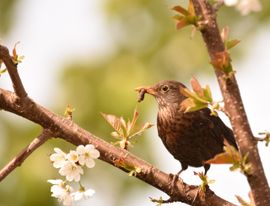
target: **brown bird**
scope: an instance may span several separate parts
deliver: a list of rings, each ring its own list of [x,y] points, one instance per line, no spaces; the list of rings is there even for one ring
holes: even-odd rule
[[[178,175],[183,171],[187,169],[188,166],[197,167],[205,166],[205,175],[210,167],[210,165],[206,163],[206,161],[212,158],[216,155],[223,152],[224,140],[225,140],[230,144],[237,148],[234,136],[232,130],[225,125],[219,117],[210,115],[210,110],[206,108],[197,111],[185,113],[180,109],[180,104],[186,97],[181,92],[182,89],[187,87],[181,83],[176,81],[162,81],[153,86],[147,87],[141,87],[137,89],[140,94],[139,101],[142,101],[145,93],[147,93],[154,96],[158,104],[157,124],[158,134],[168,151],[172,154],[174,158],[180,161],[182,168]]]

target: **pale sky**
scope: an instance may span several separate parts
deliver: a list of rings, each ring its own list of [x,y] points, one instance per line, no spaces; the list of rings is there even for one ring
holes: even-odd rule
[[[82,0],[78,1],[70,0],[49,0],[45,1],[27,0],[21,0],[17,8],[14,27],[8,39],[3,39],[0,41],[11,49],[16,41],[21,41],[16,49],[26,57],[20,67],[20,73],[28,93],[34,99],[42,105],[49,105],[55,97],[54,95],[57,88],[57,80],[60,68],[68,60],[87,57],[98,58],[103,58],[100,56],[113,51],[113,42],[110,41],[109,33],[106,29],[106,23],[101,10],[102,0]],[[270,129],[269,121],[270,109],[269,111],[270,100],[269,96],[270,82],[270,63],[269,59],[270,47],[270,27],[268,25],[257,31],[257,34],[251,42],[241,42],[240,46],[247,48],[252,48],[241,62],[233,61],[236,70],[238,70],[236,74],[249,119],[254,133]],[[212,166],[208,174],[210,179],[215,179],[216,181],[211,187],[217,194],[230,201],[237,203],[234,194],[247,198],[248,188],[245,177],[237,172],[230,172],[227,166]],[[174,160],[171,156],[164,148],[157,137],[153,145],[153,152],[162,159],[159,168],[166,172],[175,173],[181,168],[179,162]],[[133,206],[143,205],[148,206],[154,205],[149,201],[148,196],[157,197],[161,196],[166,197],[163,193],[159,192],[154,193],[152,190],[147,194],[137,191],[130,191],[130,200],[126,205]],[[108,199],[104,198],[104,191],[98,191],[96,188],[96,195],[89,201],[81,202],[75,205],[110,205]],[[193,171],[202,171],[202,167],[198,169],[190,168],[180,175],[187,183],[200,184],[198,178],[193,175]],[[270,178],[270,166],[269,149],[260,144],[260,149],[268,179]],[[202,84],[210,84],[215,95],[220,97],[218,88],[215,80],[210,80],[203,77],[197,76]],[[0,86],[11,89],[11,85],[9,79],[5,76],[1,76]],[[152,114],[153,120],[155,122],[155,114]],[[182,205],[178,203],[170,205]],[[109,187],[108,192],[113,189]],[[157,136],[157,132],[153,135]]]

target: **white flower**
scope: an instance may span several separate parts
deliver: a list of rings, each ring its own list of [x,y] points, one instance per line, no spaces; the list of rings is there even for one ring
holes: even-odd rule
[[[238,0],[224,0],[224,4],[227,6],[235,6],[238,2]]]
[[[60,199],[58,200],[63,203],[63,205],[67,206],[71,206],[73,201],[72,196],[71,195],[67,193],[68,194],[66,194]]]
[[[242,15],[246,15],[250,13],[251,12],[257,12],[261,10],[261,5],[259,1],[260,0],[242,0],[237,4],[236,8],[240,11]]]
[[[79,164],[83,166],[85,165],[89,168],[93,168],[95,165],[95,163],[93,159],[97,159],[100,155],[99,151],[95,149],[95,147],[93,145],[89,144],[85,146],[81,145],[79,145],[76,150],[79,156]]]
[[[50,179],[46,181],[54,185],[59,185],[64,183],[64,181],[60,179]]]
[[[69,161],[67,161],[60,169],[59,171],[60,175],[65,176],[68,181],[73,181],[73,180],[77,182],[80,181],[80,175],[83,174],[83,170],[82,170],[81,166]]]
[[[72,195],[73,188],[65,183],[63,180],[58,179],[56,180],[48,180],[49,183],[53,184],[52,188],[51,186],[51,192],[52,192],[51,196],[56,198],[65,205],[68,206],[72,205],[72,203],[73,199],[71,193]]]
[[[54,152],[51,156],[50,154],[50,159],[53,163],[53,166],[56,168],[61,168],[66,162],[66,153],[64,153],[61,149],[57,148],[54,148],[55,154]]]
[[[78,162],[79,158],[78,153],[76,151],[72,150],[67,154],[67,159],[71,162],[75,163]]]
[[[78,201],[84,199],[86,199],[92,197],[95,193],[96,192],[92,189],[88,189],[86,190],[83,188],[84,189],[71,193],[71,195],[74,201]]]
[[[224,4],[227,6],[235,6],[237,10],[239,10],[242,15],[246,15],[250,13],[251,12],[257,12],[261,10],[261,5],[259,0],[224,0]]]

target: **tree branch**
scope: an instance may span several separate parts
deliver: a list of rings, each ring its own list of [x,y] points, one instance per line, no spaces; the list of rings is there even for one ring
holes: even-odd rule
[[[51,136],[50,132],[46,131],[48,130],[43,130],[43,132],[36,138],[26,147],[16,156],[3,168],[1,169],[0,174],[0,182],[16,168],[22,164],[27,157],[31,155],[33,151],[34,151],[49,139]]]
[[[259,155],[256,141],[252,134],[246,114],[241,97],[238,85],[235,77],[233,73],[228,75],[214,65],[216,74],[221,90],[224,100],[225,108],[228,113],[239,148],[242,155],[248,154],[248,160],[251,165],[251,172],[246,175],[254,198],[257,206],[262,205],[264,206],[269,205],[270,199],[270,191]],[[192,0],[197,17],[198,16],[202,17],[202,21],[205,23],[201,33],[207,48],[212,63],[217,61],[217,54],[223,53],[227,52],[222,41],[216,20],[216,15],[212,6],[205,0]]]
[[[37,104],[29,98],[19,99],[16,94],[6,90],[0,89],[0,108],[23,117],[40,125],[51,133],[55,137],[61,138],[75,145],[93,144],[99,151],[101,155],[100,159],[126,172],[131,172],[126,169],[125,165],[131,166],[134,168],[140,168],[141,172],[135,174],[136,177],[168,194],[173,201],[180,201],[191,205],[197,194],[199,187],[191,185],[188,185],[179,180],[175,184],[175,188],[171,189],[170,185],[172,180],[171,176],[159,170],[143,160],[140,159],[127,151],[110,144],[81,128],[69,119],[57,115]],[[205,194],[205,198],[196,197],[196,205],[222,205],[230,206],[234,205],[217,196],[209,188]]]
[[[11,57],[7,48],[1,45],[0,46],[0,58],[4,63],[5,64],[10,77],[12,82],[15,93],[19,96],[17,97],[23,98],[27,96],[27,94],[25,90],[17,70],[17,64],[14,63]]]

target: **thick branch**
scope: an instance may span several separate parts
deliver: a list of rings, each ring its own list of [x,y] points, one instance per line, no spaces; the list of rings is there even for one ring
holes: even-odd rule
[[[100,152],[100,159],[128,173],[123,165],[133,166],[135,168],[141,168],[141,172],[136,174],[136,177],[168,194],[174,201],[180,201],[191,205],[197,193],[198,187],[186,184],[181,181],[177,181],[173,190],[170,187],[172,179],[170,175],[164,173],[143,160],[140,159],[127,151],[114,146],[97,137],[83,129],[70,120],[57,115],[40,106],[28,98],[20,99],[14,93],[1,89],[0,90],[0,108],[18,115],[30,120],[40,125],[44,128],[48,130],[56,137],[58,137],[70,142],[75,145],[92,143]],[[207,190],[205,199],[198,198],[195,202],[199,205],[225,205],[229,206],[234,204],[232,204],[215,195],[211,190]]]
[[[21,98],[23,98],[27,96],[27,94],[25,90],[19,75],[18,72],[17,68],[17,64],[14,63],[11,57],[7,48],[1,45],[0,46],[0,58],[4,63],[5,64],[10,77],[12,81],[13,87],[16,94]]]
[[[21,165],[28,156],[39,147],[48,140],[51,135],[48,131],[44,130],[43,131],[37,138],[36,138],[26,147],[16,156],[0,171],[0,182],[16,168]]]
[[[252,134],[246,114],[241,97],[237,82],[234,74],[230,74],[229,78],[225,73],[218,68],[215,68],[215,72],[221,89],[225,104],[225,108],[229,115],[233,129],[240,151],[243,156],[248,153],[248,160],[252,167],[251,173],[247,177],[256,205],[269,205],[270,199],[270,191],[258,152],[256,141]],[[201,16],[202,20],[205,24],[201,32],[207,47],[211,62],[216,62],[217,54],[226,52],[223,41],[222,41],[216,20],[216,15],[214,10],[207,0],[192,0],[195,10],[197,16]]]

